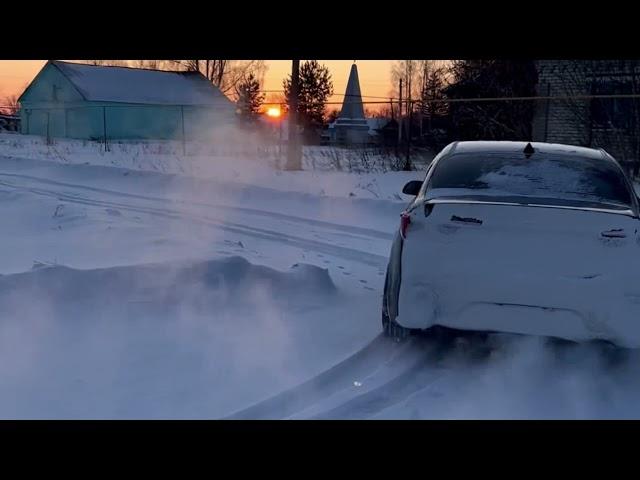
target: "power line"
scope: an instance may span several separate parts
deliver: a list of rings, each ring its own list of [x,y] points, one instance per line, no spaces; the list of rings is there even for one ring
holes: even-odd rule
[[[359,95],[363,98],[370,98],[387,99],[391,97],[385,96],[379,96],[363,95]],[[283,93],[286,91],[282,90],[260,90],[260,93]],[[331,96],[348,96],[345,94],[339,93],[335,93]]]
[[[465,102],[469,103],[480,102],[503,101],[527,101],[550,100],[576,100],[599,99],[627,99],[640,98],[640,94],[604,94],[600,95],[597,94],[593,95],[578,95],[556,96],[532,96],[510,97],[463,98],[441,99],[411,100],[412,103],[461,103]]]
[[[523,101],[562,100],[578,100],[601,99],[636,99],[640,98],[640,94],[595,94],[593,95],[546,96],[497,97],[434,99],[428,99],[402,100],[403,104],[409,103],[416,104],[449,103],[470,103],[493,102]],[[58,107],[54,107],[30,108],[34,110],[44,109],[85,108],[96,108],[92,106],[87,106],[67,107],[62,106]],[[389,99],[385,101],[366,101],[360,102],[364,105],[372,104],[385,105],[390,104]],[[315,105],[319,104],[330,105],[342,105],[343,102],[315,102],[307,105]],[[266,104],[277,105],[288,105],[288,102],[265,102]],[[128,105],[112,105],[107,108],[115,108],[119,107],[128,108]],[[156,107],[159,105],[149,104],[139,104],[138,106]],[[0,108],[15,108],[15,105],[0,105]],[[170,107],[181,106],[176,104],[166,104],[161,106]]]
[[[361,98],[385,99],[388,101],[386,102],[397,100],[397,98],[395,98],[387,96],[378,96],[364,95],[360,95]],[[283,90],[261,90],[260,93],[285,93],[285,91]],[[347,96],[346,94],[336,93],[330,96],[339,96],[343,97]],[[271,103],[273,102],[269,102],[267,103]]]
[[[469,98],[444,98],[400,100],[404,104],[408,103],[417,104],[457,103],[467,103],[523,101],[560,100],[578,100],[601,99],[631,99],[640,98],[640,94],[605,94],[599,95],[580,95],[558,96],[532,96],[510,97],[491,97]],[[390,104],[389,100],[385,101],[366,101],[360,102],[364,105],[369,104]],[[342,105],[342,102],[324,102],[324,105]],[[286,102],[267,102],[265,103],[286,105]],[[316,105],[323,102],[316,102],[309,105]]]

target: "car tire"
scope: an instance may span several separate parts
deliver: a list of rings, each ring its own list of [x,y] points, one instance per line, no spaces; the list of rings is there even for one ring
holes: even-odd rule
[[[406,328],[398,324],[396,321],[389,318],[386,298],[387,284],[388,276],[385,280],[385,284],[383,293],[382,310],[382,322],[383,332],[386,337],[391,338],[397,341],[401,341],[414,334],[419,330]]]
[[[383,332],[386,337],[391,338],[398,341],[402,341],[416,332],[412,329],[409,329],[400,325],[396,322],[394,320],[390,320],[387,314],[383,309],[382,320]]]

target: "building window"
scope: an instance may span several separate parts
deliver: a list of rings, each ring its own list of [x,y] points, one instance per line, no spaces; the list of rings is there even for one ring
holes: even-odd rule
[[[634,104],[639,100],[634,98],[594,98],[591,102],[591,117],[594,127],[598,128],[629,129],[633,129],[634,113],[634,109],[638,106]],[[614,79],[608,78],[597,78],[592,80],[592,87],[591,91],[593,95],[625,95],[634,93],[632,81],[618,78]]]

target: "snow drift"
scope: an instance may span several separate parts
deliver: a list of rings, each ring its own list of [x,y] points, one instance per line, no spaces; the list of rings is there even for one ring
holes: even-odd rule
[[[254,264],[238,256],[217,260],[169,263],[84,270],[39,264],[30,272],[0,276],[0,418],[192,418],[217,417],[299,381],[331,365],[335,356],[346,355],[358,348],[360,340],[357,330],[330,345],[314,345],[310,338],[324,336],[334,327],[326,324],[326,315],[336,315],[328,305],[341,303],[341,297],[326,269],[300,263],[285,272]]]

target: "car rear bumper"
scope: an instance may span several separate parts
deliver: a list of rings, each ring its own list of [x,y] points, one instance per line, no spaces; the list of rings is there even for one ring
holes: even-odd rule
[[[403,282],[399,294],[397,323],[407,328],[424,329],[436,325],[465,330],[501,332],[556,337],[573,341],[605,340],[629,348],[640,348],[640,294],[625,293],[623,285],[617,289],[613,283],[600,282],[584,285],[577,285],[573,282],[548,282],[544,288],[526,287],[513,281],[499,289],[483,284],[473,291],[464,288],[475,282],[467,277],[465,281],[460,282],[461,288],[446,287],[420,282]]]

